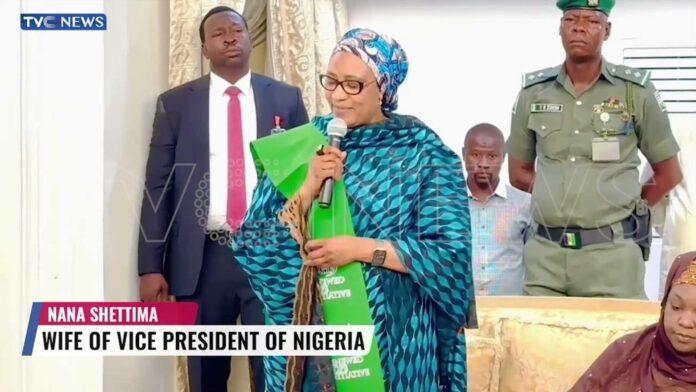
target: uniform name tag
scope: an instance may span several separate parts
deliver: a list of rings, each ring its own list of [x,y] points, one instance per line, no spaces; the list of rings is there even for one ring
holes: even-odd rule
[[[561,113],[563,110],[563,106],[564,105],[560,104],[535,103],[531,105],[531,113]]]

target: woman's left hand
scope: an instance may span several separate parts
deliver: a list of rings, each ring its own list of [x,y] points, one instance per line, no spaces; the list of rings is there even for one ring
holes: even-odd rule
[[[329,239],[315,240],[308,241],[305,246],[305,250],[307,253],[306,265],[315,266],[320,268],[339,267],[357,260],[357,252],[360,248],[360,238],[342,236]]]

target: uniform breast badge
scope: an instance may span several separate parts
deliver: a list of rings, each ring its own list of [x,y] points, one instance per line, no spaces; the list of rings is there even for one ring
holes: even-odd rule
[[[610,98],[597,105],[593,105],[593,115],[595,119],[593,128],[598,137],[593,138],[592,143],[592,160],[596,162],[611,162],[620,160],[620,142],[618,136],[624,132],[618,129],[621,120],[625,117],[626,109],[626,105],[616,98]]]
[[[593,113],[597,115],[602,124],[601,132],[610,136],[613,135],[626,135],[630,133],[634,130],[634,125],[633,116],[629,113],[627,105],[623,102],[615,98],[610,98],[599,104],[593,106]],[[610,127],[609,123],[611,119],[616,119],[612,123]]]

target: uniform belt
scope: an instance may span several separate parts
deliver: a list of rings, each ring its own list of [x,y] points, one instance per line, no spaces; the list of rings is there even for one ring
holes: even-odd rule
[[[573,228],[553,228],[539,225],[537,231],[537,235],[550,241],[557,243],[563,248],[580,249],[585,246],[613,242],[614,238],[614,231],[610,225],[593,229]],[[633,221],[630,217],[622,222],[624,238],[633,238],[634,229],[633,228]]]

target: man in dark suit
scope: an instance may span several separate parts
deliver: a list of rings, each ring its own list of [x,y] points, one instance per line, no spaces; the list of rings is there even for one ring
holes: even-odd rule
[[[307,123],[308,118],[299,89],[250,72],[249,62],[251,43],[245,18],[229,7],[217,7],[210,10],[199,25],[203,53],[210,61],[211,74],[164,92],[158,99],[146,172],[145,194],[142,205],[138,261],[141,300],[146,301],[164,301],[172,294],[179,301],[195,301],[199,304],[198,323],[206,325],[233,325],[240,314],[243,324],[256,325],[264,323],[261,305],[251,290],[247,277],[235,261],[228,243],[240,225],[251,197],[256,179],[254,165],[248,146],[253,139],[268,136],[280,118],[287,129]],[[225,391],[230,369],[230,357],[191,357],[189,361],[189,377],[192,391]],[[256,390],[264,391],[262,358],[251,358],[252,380]]]

